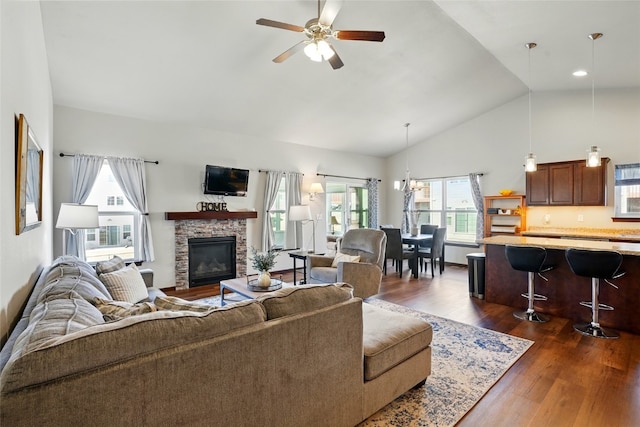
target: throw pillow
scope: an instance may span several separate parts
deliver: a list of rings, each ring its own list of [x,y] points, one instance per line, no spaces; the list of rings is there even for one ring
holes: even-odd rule
[[[136,303],[148,298],[148,293],[146,285],[142,277],[134,263],[124,268],[110,273],[99,274],[100,279],[105,285],[114,300]]]
[[[337,268],[339,262],[359,262],[360,260],[360,256],[353,256],[339,252],[337,252],[335,256],[331,266],[335,268]]]
[[[98,275],[106,273],[109,273],[117,271],[125,267],[125,262],[117,255],[112,258],[106,261],[101,261],[97,263],[95,269]]]
[[[155,305],[149,302],[142,302],[135,304],[124,301],[110,301],[99,298],[95,298],[90,301],[103,315],[103,318],[107,321],[119,320],[126,317],[157,311],[157,309]]]
[[[155,298],[154,303],[159,310],[184,311],[202,312],[206,312],[216,308],[218,306],[192,302],[177,297],[169,296],[159,296]]]

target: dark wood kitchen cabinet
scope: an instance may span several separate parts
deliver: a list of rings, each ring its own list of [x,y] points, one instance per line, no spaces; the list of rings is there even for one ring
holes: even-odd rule
[[[603,158],[601,167],[587,168],[584,160],[539,164],[537,172],[526,172],[526,195],[529,206],[549,205],[554,206],[605,206],[607,201],[607,188],[606,181],[609,158]]]
[[[574,205],[599,206],[603,206],[607,205],[607,169],[609,158],[603,158],[601,166],[593,168],[587,167],[585,162],[574,165]]]

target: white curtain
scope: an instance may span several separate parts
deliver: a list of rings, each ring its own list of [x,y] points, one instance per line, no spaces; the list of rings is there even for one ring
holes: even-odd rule
[[[480,186],[480,178],[483,174],[474,173],[470,173],[469,178],[474,205],[477,210],[476,231],[476,240],[482,239],[484,234],[484,203],[482,194]]]
[[[268,171],[265,186],[264,198],[263,215],[262,240],[262,251],[266,252],[273,246],[275,238],[271,220],[270,210],[276,200],[280,183],[284,175],[284,172],[276,171]]]
[[[287,211],[287,219],[288,217],[288,212],[290,207],[296,205],[300,205],[302,200],[301,189],[303,174],[294,172],[288,172],[286,175]],[[294,222],[287,220],[287,226],[285,232],[285,248],[303,248],[302,233],[302,224],[298,221]]]
[[[104,157],[89,155],[77,154],[73,156],[72,171],[72,202],[80,204],[84,203],[88,197],[104,162]],[[74,234],[65,232],[66,246],[67,254],[74,255],[83,260],[85,260],[84,230],[76,230]]]
[[[135,259],[149,262],[154,260],[154,254],[151,230],[148,211],[148,206],[146,184],[146,177],[144,160],[140,159],[108,157],[107,159],[117,183],[118,183],[128,200],[139,213],[138,227],[139,233],[139,241],[136,247]]]

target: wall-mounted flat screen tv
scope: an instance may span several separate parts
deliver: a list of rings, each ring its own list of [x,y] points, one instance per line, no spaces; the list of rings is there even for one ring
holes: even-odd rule
[[[220,195],[227,196],[246,196],[248,186],[249,170],[210,165],[206,165],[204,185],[204,194]]]

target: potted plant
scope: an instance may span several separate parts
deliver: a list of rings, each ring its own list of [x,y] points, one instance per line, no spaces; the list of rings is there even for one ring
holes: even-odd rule
[[[278,252],[272,249],[264,253],[260,253],[253,247],[251,247],[252,258],[249,258],[252,263],[252,267],[256,270],[260,272],[257,282],[258,286],[265,288],[271,286],[271,277],[269,271],[275,264],[275,260],[278,254]]]

